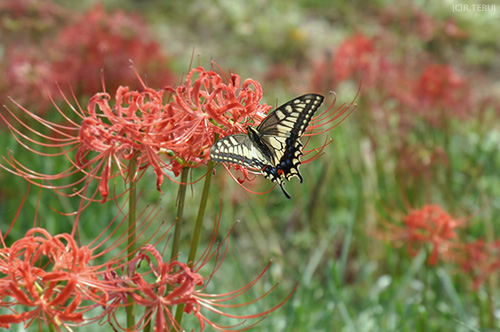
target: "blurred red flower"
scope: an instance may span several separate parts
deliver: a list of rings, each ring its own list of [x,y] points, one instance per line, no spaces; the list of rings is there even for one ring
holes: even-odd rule
[[[433,266],[437,263],[439,258],[453,259],[453,253],[457,246],[459,241],[456,229],[462,226],[464,221],[453,218],[438,205],[425,205],[420,209],[413,210],[402,219],[402,223],[397,225],[391,224],[387,225],[386,237],[391,241],[400,242],[406,245],[410,255],[415,256],[424,246],[429,246],[429,252],[428,263]]]
[[[462,119],[467,116],[470,105],[470,90],[465,80],[448,65],[428,65],[422,72],[415,85],[414,94],[419,106],[415,108],[418,113],[423,114],[428,121],[435,124],[443,121],[443,116],[450,117],[455,117]]]
[[[456,258],[457,262],[465,273],[470,274],[473,278],[473,288],[477,289],[484,281],[494,273],[498,273],[500,270],[500,262],[499,258],[500,250],[500,240],[496,240],[492,242],[487,242],[483,239],[479,239],[473,242],[465,244],[457,253]]]
[[[131,59],[139,72],[147,74],[147,85],[161,87],[174,82],[174,76],[170,70],[167,56],[162,52],[160,44],[148,38],[149,33],[145,21],[138,15],[131,15],[119,10],[108,13],[99,3],[95,6],[73,20],[71,24],[63,27],[59,35],[51,40],[50,47],[53,51],[51,69],[58,82],[69,82],[78,96],[88,96],[94,94],[102,89],[99,72],[104,69],[106,80],[106,91],[114,91],[120,86],[129,86],[132,91],[141,87],[133,71],[129,70]]]
[[[93,95],[104,87],[99,72],[104,71],[106,78],[104,91],[114,91],[120,86],[128,86],[132,89],[139,89],[140,85],[133,71],[129,69],[131,60],[140,72],[147,74],[148,85],[162,87],[174,81],[174,76],[169,67],[169,60],[158,43],[152,40],[144,20],[137,15],[132,16],[122,11],[107,12],[100,3],[84,13],[67,12],[61,13],[62,9],[44,8],[36,1],[29,5],[23,0],[23,6],[11,6],[12,14],[18,20],[27,19],[31,12],[26,7],[39,11],[51,21],[56,17],[72,17],[72,20],[61,20],[59,25],[52,23],[55,27],[41,36],[36,42],[20,43],[18,38],[6,45],[6,62],[0,66],[0,72],[8,84],[0,84],[0,96],[14,98],[26,107],[37,106],[36,113],[40,115],[50,106],[51,98],[59,98],[55,82],[69,83],[79,98]]]
[[[363,84],[367,84],[369,85],[373,78],[372,77],[373,73],[378,70],[377,63],[379,56],[376,51],[373,41],[369,38],[357,32],[353,37],[344,40],[338,48],[333,59],[332,65],[335,76],[338,81],[342,81],[348,78],[352,78],[355,73],[361,76],[363,80]]]
[[[453,240],[457,238],[455,229],[461,225],[462,221],[453,218],[438,205],[425,205],[422,209],[413,211],[404,218],[404,222],[407,228],[407,234],[408,248],[410,255],[414,255],[419,251],[421,246],[426,243],[431,245],[431,249],[428,262],[432,265],[436,264],[438,260],[438,256],[445,254],[449,250]]]
[[[362,82],[363,89],[369,89],[375,87],[379,87],[387,79],[388,71],[392,69],[385,55],[377,48],[377,38],[369,37],[357,32],[354,36],[347,38],[337,47],[332,56],[328,56],[325,61],[320,61],[315,68],[312,79],[312,85],[316,91],[330,90],[337,84],[349,79],[358,82]]]

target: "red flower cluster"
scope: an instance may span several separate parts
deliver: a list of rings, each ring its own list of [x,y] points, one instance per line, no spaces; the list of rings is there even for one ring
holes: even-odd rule
[[[126,181],[140,178],[146,169],[152,167],[157,177],[157,187],[159,191],[165,175],[172,179],[169,171],[177,175],[183,167],[196,167],[207,162],[209,149],[214,142],[216,135],[224,136],[244,131],[246,126],[262,120],[271,106],[261,104],[262,90],[258,82],[248,79],[241,85],[239,76],[232,73],[228,83],[224,83],[222,77],[215,72],[198,67],[188,74],[185,84],[174,88],[170,86],[158,92],[144,86],[144,91],[131,91],[126,87],[118,88],[113,104],[109,93],[98,93],[91,98],[86,109],[71,107],[78,117],[75,121],[58,107],[56,108],[68,124],[54,123],[39,117],[15,102],[22,111],[53,132],[52,137],[32,128],[7,107],[12,119],[0,114],[1,118],[6,122],[14,137],[24,146],[31,144],[43,148],[53,148],[63,151],[50,154],[41,151],[36,153],[47,157],[65,155],[71,162],[70,168],[53,175],[41,174],[22,165],[10,154],[6,165],[1,166],[37,185],[58,190],[81,188],[66,195],[79,195],[93,199],[99,191],[103,201],[109,199],[109,183],[112,178],[120,176]],[[56,183],[78,172],[84,172],[83,177],[69,184]],[[15,127],[14,121],[41,138],[37,141]],[[98,188],[88,194],[89,184],[95,179],[98,183]],[[129,174],[131,160],[137,165],[136,174]],[[164,102],[168,90],[171,102]]]
[[[374,41],[359,33],[357,33],[351,38],[345,40],[338,48],[331,64],[334,77],[340,82],[349,79],[362,79],[364,85],[371,86],[383,70],[383,60],[380,53],[376,50]]]
[[[181,159],[191,167],[195,167],[202,163],[206,163],[210,148],[214,142],[215,135],[222,137],[233,134],[245,132],[247,126],[257,123],[264,119],[271,106],[261,103],[263,93],[260,83],[251,79],[246,79],[241,85],[241,77],[232,73],[225,84],[223,78],[214,71],[207,71],[201,67],[192,70],[187,76],[184,84],[174,88],[167,88],[173,93],[173,100],[166,105],[166,114],[175,120],[175,127],[169,140],[172,144],[171,148],[177,157]]]
[[[500,272],[500,240],[488,241],[480,239],[471,242],[464,238],[467,232],[456,232],[459,228],[463,230],[466,223],[464,219],[453,218],[438,205],[425,205],[420,209],[411,211],[397,224],[385,224],[384,237],[394,243],[405,244],[411,257],[416,256],[424,247],[429,249],[428,261],[429,265],[435,265],[440,261],[455,265],[458,272],[470,276],[472,280],[472,287],[476,289],[489,277]]]
[[[88,246],[79,246],[73,234],[52,235],[44,228],[31,228],[22,239],[6,246],[6,234],[0,233],[0,308],[8,309],[9,313],[0,315],[0,327],[9,328],[13,324],[23,324],[26,329],[35,322],[40,327],[50,325],[58,331],[107,319],[114,328],[129,331],[138,331],[151,322],[157,332],[183,329],[176,321],[172,310],[178,308],[197,317],[201,332],[207,324],[219,330],[238,330],[247,319],[258,319],[244,330],[258,323],[259,319],[282,306],[292,293],[272,308],[252,315],[238,315],[226,313],[219,309],[243,307],[261,299],[270,293],[276,286],[258,298],[247,303],[235,304],[232,300],[251,289],[262,277],[268,269],[270,264],[250,283],[235,291],[223,294],[207,294],[205,290],[210,281],[221,266],[226,254],[230,231],[221,242],[218,236],[220,218],[215,221],[210,242],[201,257],[191,266],[177,260],[165,261],[154,245],[165,238],[169,232],[162,232],[153,244],[141,245],[130,262],[125,254],[126,249],[117,252],[127,235],[119,234],[111,244],[109,232],[115,233],[126,219],[120,221],[115,218],[103,232]],[[126,327],[119,321],[128,305],[130,297],[142,316],[133,327]],[[212,322],[205,314],[206,310],[243,321],[233,326],[225,326]],[[148,213],[141,214],[137,229],[141,232],[150,227],[159,210],[153,209]],[[200,271],[213,263],[211,273],[204,277]],[[103,258],[107,263],[98,264]],[[226,305],[227,300],[234,303]],[[105,257],[112,254],[112,259]],[[113,231],[111,224],[116,226]],[[144,241],[151,241],[151,237]]]
[[[174,76],[168,66],[168,58],[162,51],[159,43],[148,39],[148,32],[146,22],[138,15],[131,15],[122,11],[106,12],[102,5],[97,4],[61,30],[59,36],[53,39],[51,47],[58,54],[53,56],[54,60],[51,65],[52,76],[59,82],[69,82],[78,96],[84,95],[89,97],[102,88],[98,73],[103,69],[106,77],[106,91],[114,91],[121,85],[136,89],[140,87],[132,71],[128,70],[131,60],[139,71],[148,75],[148,85],[162,87],[174,81]]]
[[[401,122],[403,126],[414,123],[417,115],[434,125],[440,125],[443,120],[450,117],[464,118],[472,97],[469,86],[466,82],[452,67],[432,64],[421,60],[424,56],[417,58],[406,55],[399,59],[395,59],[387,50],[395,47],[393,38],[389,35],[370,37],[358,33],[344,41],[337,49],[332,59],[318,64],[311,83],[317,91],[324,89],[323,84],[332,84],[324,80],[334,76],[337,84],[349,79],[362,84],[372,112],[385,111],[389,105],[397,105],[393,108],[400,114]],[[374,118],[386,119],[388,117],[377,114]]]
[[[223,312],[217,308],[234,307],[242,307],[254,302],[228,305],[223,303],[232,300],[251,289],[261,278],[268,269],[269,265],[255,279],[245,286],[235,291],[224,294],[205,294],[204,291],[214,274],[219,268],[225,256],[225,251],[215,264],[210,276],[204,277],[199,273],[200,269],[219,253],[220,245],[212,251],[214,241],[208,249],[193,268],[179,261],[164,262],[160,254],[153,246],[147,245],[142,248],[128,266],[128,275],[127,280],[117,274],[115,270],[107,271],[105,275],[106,282],[115,287],[108,295],[108,302],[101,317],[107,316],[109,321],[112,325],[121,329],[128,330],[120,324],[117,312],[127,305],[127,295],[131,297],[136,306],[144,308],[142,316],[131,330],[136,331],[142,330],[147,324],[151,324],[156,332],[169,331],[169,327],[176,331],[183,329],[174,318],[173,308],[180,305],[185,313],[194,315],[198,320],[201,332],[207,324],[221,331],[232,330],[240,326],[243,322],[230,326],[220,325],[211,321],[204,315],[203,311],[208,310],[218,314],[242,320],[260,318],[277,309],[286,302],[293,292],[279,304],[263,312],[252,315],[232,315]],[[147,265],[147,272],[143,266],[140,273],[137,271],[144,261]],[[243,329],[247,329],[258,324],[259,320]],[[273,287],[259,299],[270,293],[276,287]],[[169,285],[173,290],[168,290]]]
[[[57,95],[53,82],[69,82],[78,96],[89,96],[102,89],[102,84],[99,73],[103,70],[106,76],[106,90],[113,91],[120,85],[126,85],[135,89],[139,87],[132,71],[128,70],[131,59],[140,71],[148,74],[148,83],[158,87],[173,83],[173,75],[168,66],[168,59],[161,49],[159,44],[149,40],[145,22],[138,16],[131,16],[122,11],[107,13],[102,6],[98,5],[84,13],[65,12],[60,8],[31,1],[16,1],[16,4],[10,4],[9,10],[15,21],[24,22],[33,10],[38,11],[45,21],[51,22],[53,27],[40,35],[43,39],[21,44],[18,40],[26,40],[17,36],[6,46],[6,60],[0,67],[0,73],[7,84],[0,84],[0,96],[14,98],[23,105],[36,105],[38,115],[50,106],[50,99],[47,94]],[[71,21],[60,19],[63,17],[72,17]],[[61,21],[59,25],[53,23],[57,20]],[[18,23],[24,27],[24,23]]]

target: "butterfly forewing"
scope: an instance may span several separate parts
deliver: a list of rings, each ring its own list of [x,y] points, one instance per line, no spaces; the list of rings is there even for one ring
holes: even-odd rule
[[[284,167],[291,170],[294,175],[296,173],[301,174],[293,168],[300,163],[299,158],[302,154],[300,140],[315,112],[323,102],[324,97],[319,95],[309,94],[294,99],[282,105],[267,117],[256,129],[262,136],[261,140],[267,147],[275,152],[272,159],[273,164],[276,166],[284,162]],[[284,175],[289,180],[288,172],[284,169]],[[299,154],[295,153],[299,150]]]
[[[323,102],[324,98],[323,96],[314,94],[307,94],[292,100],[282,105],[266,117],[256,129],[263,135],[274,135],[279,136],[300,138],[302,136],[315,112]]]

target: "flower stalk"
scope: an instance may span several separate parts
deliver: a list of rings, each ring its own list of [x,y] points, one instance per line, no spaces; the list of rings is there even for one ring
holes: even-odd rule
[[[133,155],[130,161],[129,168],[129,202],[128,225],[128,261],[130,262],[133,258],[136,248],[136,205],[137,201],[136,192],[136,161],[135,155]],[[128,294],[127,301],[128,299],[128,304],[126,308],[127,318],[127,324],[128,328],[132,328],[135,324],[135,304],[132,297]]]
[[[192,268],[194,264],[202,226],[204,216],[208,199],[210,186],[213,173],[214,166],[214,162],[210,160],[208,163],[208,167],[207,172],[205,179],[201,198],[197,217],[194,231],[187,262],[188,262],[188,266]],[[177,308],[175,316],[176,321],[180,325],[182,321],[182,317],[185,305],[181,303]]]
[[[181,232],[183,217],[185,198],[189,168],[183,167],[181,174],[181,179],[178,192],[177,213],[175,220],[174,234],[173,239],[171,254],[171,259],[172,261],[176,260],[179,252]],[[167,289],[168,292],[172,289]]]

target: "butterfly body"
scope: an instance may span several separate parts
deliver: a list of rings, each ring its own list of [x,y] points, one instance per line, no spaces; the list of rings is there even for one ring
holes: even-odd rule
[[[279,107],[271,113],[256,127],[247,126],[247,134],[236,134],[225,137],[214,143],[210,150],[210,156],[213,161],[230,163],[259,169],[267,179],[279,184],[286,197],[290,198],[289,194],[285,191],[283,178],[289,180],[296,176],[303,182],[299,169],[303,146],[300,140],[315,112],[323,102],[324,96],[313,94],[307,94],[292,100]]]

